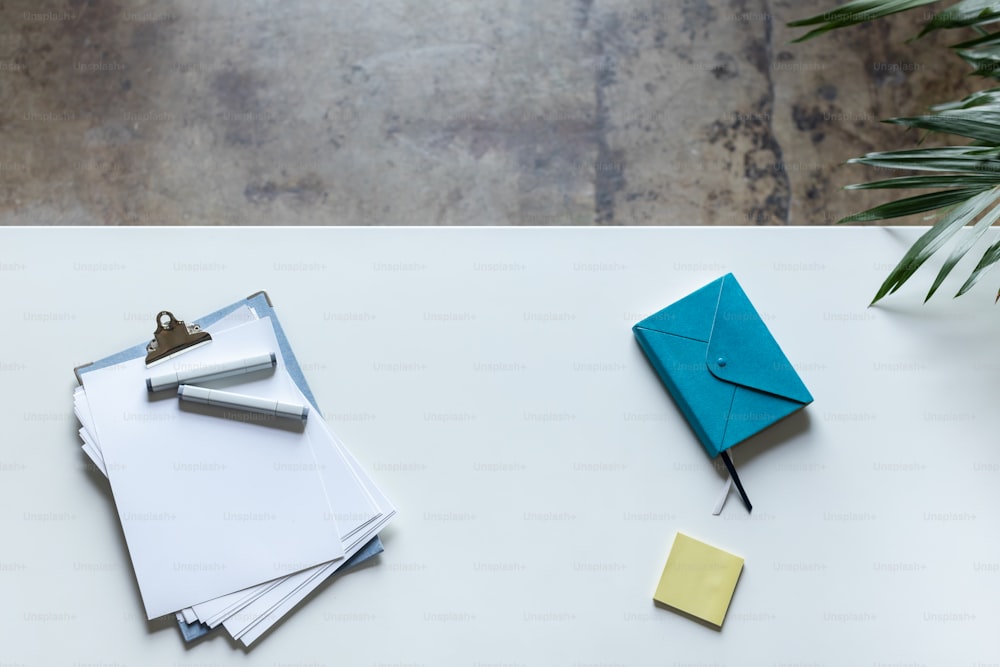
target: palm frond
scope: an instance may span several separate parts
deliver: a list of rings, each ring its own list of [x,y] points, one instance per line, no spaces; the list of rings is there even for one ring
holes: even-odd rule
[[[975,38],[952,45],[952,48],[957,50],[964,49],[969,49],[980,46],[989,46],[1000,42],[1000,33],[987,33]]]
[[[957,135],[980,141],[991,146],[1000,145],[1000,110],[996,111],[982,108],[949,110],[930,115],[911,117],[891,118],[883,122],[928,130],[942,134]]]
[[[970,276],[962,286],[955,296],[960,296],[966,293],[979,279],[985,272],[1000,260],[1000,240],[988,248]],[[998,291],[997,299],[1000,300],[1000,291]]]
[[[985,191],[985,188],[965,188],[924,194],[893,201],[841,219],[838,224],[854,222],[869,222],[904,217],[962,203]]]
[[[922,36],[935,30],[956,28],[987,24],[1000,20],[1000,2],[993,0],[963,0],[933,16],[918,36]]]
[[[1000,171],[990,174],[947,174],[928,176],[907,176],[845,186],[846,190],[890,189],[956,188],[961,189],[970,188],[970,186],[983,186],[984,189],[991,186],[1000,185]]]
[[[996,77],[1000,76],[1000,44],[996,44],[972,49],[957,50],[957,54],[961,57],[973,68],[971,75],[985,77]]]
[[[973,227],[971,232],[959,240],[941,268],[925,298],[925,302],[931,298],[955,266],[985,233],[1000,217],[1000,206],[997,205],[1000,193],[995,188],[991,193],[993,197],[992,201],[987,206],[986,212]]]
[[[907,252],[880,287],[872,303],[898,290],[933,254],[943,249],[963,227],[973,224],[971,231],[956,240],[927,294],[925,300],[933,296],[957,265],[1000,218],[1000,87],[972,93],[963,99],[933,106],[927,115],[891,118],[883,122],[934,133],[962,137],[970,141],[970,145],[870,153],[847,162],[881,169],[919,172],[846,186],[852,190],[893,189],[933,189],[938,190],[892,201],[844,218],[839,222],[853,222],[883,220],[940,210],[937,221]],[[941,29],[974,27],[982,34],[954,45],[955,53],[969,64],[972,75],[1000,79],[1000,30],[986,31],[985,27],[1000,23],[1000,0],[961,0],[934,14],[916,37]],[[788,24],[793,27],[812,27],[814,29],[794,41],[803,41],[837,28],[863,23],[932,3],[924,0],[854,0],[826,13]],[[1000,258],[1000,240],[989,247],[955,296],[965,294]]]
[[[955,109],[966,109],[984,107],[982,108],[1000,110],[1000,88],[994,88],[972,93],[961,100],[939,104],[931,107],[931,111],[937,112]]]
[[[854,0],[843,5],[832,11],[819,14],[809,18],[787,23],[791,27],[819,26],[803,36],[792,41],[801,42],[835,29],[855,25],[929,4],[937,0]]]
[[[894,169],[914,171],[955,172],[966,174],[1000,173],[1000,148],[966,146],[869,153],[864,156],[848,160],[848,164],[861,164],[882,169]]]
[[[873,304],[885,296],[898,290],[913,274],[921,266],[959,230],[997,202],[998,195],[997,191],[987,191],[978,194],[957,205],[917,240],[900,261],[883,283],[872,302]]]
[[[802,42],[835,29],[861,24],[931,4],[938,0],[853,0],[833,10],[787,23],[791,27],[806,27],[817,26],[803,36],[797,38],[792,42]],[[972,26],[979,27],[1000,21],[1000,0],[962,0],[932,16],[917,36],[918,38],[939,29],[952,29]],[[974,45],[978,46],[980,42],[972,40],[957,46],[964,48]]]

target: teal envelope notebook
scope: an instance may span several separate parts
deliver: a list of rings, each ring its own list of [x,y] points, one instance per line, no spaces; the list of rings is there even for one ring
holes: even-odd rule
[[[751,507],[725,451],[809,404],[813,398],[734,276],[729,273],[634,325],[633,331],[639,344],[701,443],[712,458],[722,455],[746,505]]]

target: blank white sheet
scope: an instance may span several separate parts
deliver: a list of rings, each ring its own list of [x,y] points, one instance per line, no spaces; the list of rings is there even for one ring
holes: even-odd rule
[[[174,397],[150,397],[144,386],[148,372],[142,359],[137,359],[82,375],[95,432],[106,467],[148,617],[152,619],[198,603],[343,557],[344,552],[333,522],[328,520],[330,509],[307,438],[300,432],[208,412],[185,410]],[[206,363],[216,359],[278,349],[270,320],[266,318],[215,334],[211,344],[177,357],[185,363]],[[250,382],[248,392],[292,401],[298,392],[281,362],[274,374]]]
[[[345,552],[348,557],[374,536],[370,528],[382,515],[367,488],[345,456],[342,443],[336,440],[324,421],[318,417],[310,420],[304,433],[310,440],[317,467],[325,486],[332,510],[329,518],[336,523]],[[262,586],[252,591],[241,591],[196,605],[194,610],[200,620],[214,627],[237,611],[243,620],[254,618],[278,603],[302,582],[301,573],[266,589]],[[307,402],[306,397],[299,392],[297,402]],[[244,609],[252,603],[255,607],[245,613]],[[338,568],[342,561],[336,561]]]
[[[343,562],[336,562],[313,569],[316,573],[257,619],[251,619],[250,609],[239,617],[244,623],[231,622],[227,620],[226,627],[230,634],[248,646],[258,639],[287,613],[340,568]],[[353,455],[332,431],[324,421],[322,426],[329,436],[333,444],[364,485],[380,512],[378,520],[367,526],[364,535],[347,553],[348,557],[357,551],[372,537],[380,532],[394,517],[397,511],[392,503],[364,470]]]

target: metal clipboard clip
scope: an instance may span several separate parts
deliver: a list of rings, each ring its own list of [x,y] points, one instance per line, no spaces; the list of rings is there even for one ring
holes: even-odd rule
[[[145,361],[147,368],[201,345],[209,342],[213,339],[208,332],[202,331],[198,324],[187,324],[177,319],[170,311],[162,311],[156,315],[157,328],[154,332],[154,338],[147,345],[146,349],[147,353]]]

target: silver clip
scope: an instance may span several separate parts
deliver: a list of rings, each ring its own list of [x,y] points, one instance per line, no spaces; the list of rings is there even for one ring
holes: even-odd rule
[[[192,324],[188,325],[178,319],[169,311],[162,311],[156,315],[157,328],[154,332],[154,337],[146,347],[147,353],[145,362],[147,367],[154,365],[213,340],[208,332],[202,331],[198,324]]]

